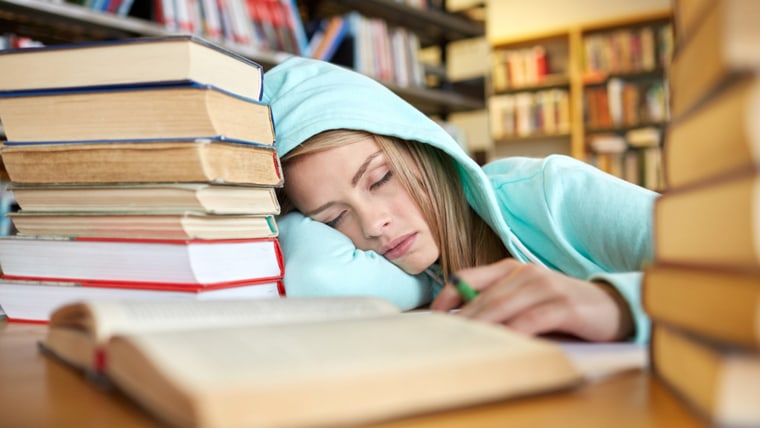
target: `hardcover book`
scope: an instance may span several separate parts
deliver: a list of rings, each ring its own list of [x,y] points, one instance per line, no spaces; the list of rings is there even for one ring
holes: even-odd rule
[[[760,224],[757,220],[760,216],[760,176],[752,169],[709,182],[702,182],[693,186],[672,189],[657,199],[654,206],[654,253],[656,262],[671,262],[736,269],[752,269],[760,267]]]
[[[274,238],[227,240],[173,240],[30,236],[14,235],[0,238],[0,266],[5,278],[14,279],[99,282],[123,283],[132,286],[146,283],[184,285],[194,289],[199,285],[208,286],[239,283],[265,279],[276,280],[282,278],[285,271],[278,239]]]
[[[750,167],[760,163],[760,128],[757,122],[757,110],[760,106],[760,77],[754,74],[737,80],[686,116],[672,123],[666,131],[666,138],[663,148],[663,154],[666,165],[664,172],[666,184],[672,188],[685,186],[724,175],[738,169]]]
[[[649,317],[656,322],[672,325],[718,342],[722,342],[749,348],[760,348],[760,269],[743,271],[737,270],[704,267],[691,264],[670,264],[660,263],[646,267],[642,289],[642,305]]]
[[[23,211],[8,213],[19,235],[36,235],[94,237],[161,239],[204,239],[208,240],[229,239],[267,238],[278,236],[278,228],[273,215],[224,215],[186,212],[171,213],[165,212],[122,213],[112,212],[101,213],[59,212],[31,212]]]
[[[159,302],[181,300],[200,301],[211,300],[276,298],[285,297],[285,290],[281,280],[258,280],[230,285],[205,287],[199,286],[194,287],[150,284],[131,284],[126,286],[122,283],[98,282],[66,282],[49,280],[43,281],[0,279],[0,304],[10,322],[48,322],[53,311],[63,305],[88,300],[114,300]]]
[[[650,359],[654,373],[679,397],[706,420],[716,426],[752,427],[760,425],[760,408],[757,404],[760,396],[760,357],[757,353],[728,346],[723,346],[703,340],[682,330],[677,330],[661,324],[654,324],[653,329]]]
[[[168,183],[127,184],[123,183],[83,185],[34,185],[18,183],[11,183],[9,187],[22,211],[33,212],[85,212],[143,213],[187,212],[217,214],[244,214],[275,215],[280,213],[280,207],[273,187],[264,187],[214,184],[208,183]]]
[[[231,302],[166,302],[149,308],[144,304],[94,302],[62,307],[53,314],[48,335],[42,343],[43,349],[81,366],[94,366],[112,383],[162,421],[174,426],[228,427],[235,426],[351,426],[432,411],[566,389],[579,384],[582,376],[559,346],[543,340],[514,333],[506,328],[442,313],[402,314],[389,303],[371,298],[349,297],[341,298],[266,299]],[[100,356],[93,365],[93,354]]]
[[[59,144],[15,144],[7,142],[0,150],[3,162],[10,178],[14,183],[81,184],[179,182],[183,183],[198,182],[269,186],[281,186],[283,180],[279,158],[273,147],[205,139],[181,140],[69,143]]]
[[[238,140],[272,146],[274,142],[274,128],[269,105],[247,98],[243,98],[208,85],[188,84],[102,89],[88,88],[66,91],[50,91],[0,94],[0,114],[8,142],[50,142],[120,140],[204,138],[222,138]]]
[[[733,76],[740,73],[756,70],[760,67],[760,52],[756,47],[760,34],[760,28],[757,24],[757,18],[760,14],[760,3],[754,0],[720,0],[709,4],[687,40],[682,40],[676,50],[668,74],[671,91],[671,113],[673,118],[678,118],[700,103],[707,95]]]
[[[160,37],[148,37],[70,44],[63,44],[32,48],[16,49],[0,51],[0,92],[89,87],[105,87],[139,85],[160,85],[192,82],[211,85],[232,93],[255,100],[261,100],[263,71],[260,65],[231,51],[196,36],[175,35]]]

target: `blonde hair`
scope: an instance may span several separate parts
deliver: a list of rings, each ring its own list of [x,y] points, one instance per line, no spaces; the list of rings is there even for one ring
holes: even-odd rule
[[[341,129],[322,132],[312,137],[294,149],[282,158],[283,168],[286,172],[285,183],[287,187],[287,163],[297,157],[358,141],[369,137],[373,138],[385,156],[391,169],[419,207],[440,250],[440,265],[446,279],[450,273],[465,268],[495,262],[507,256],[508,252],[498,236],[493,231],[467,203],[461,181],[451,177],[457,169],[455,161],[442,151],[429,145],[358,131]],[[279,194],[283,214],[295,209],[282,190]],[[407,158],[411,159],[416,169],[407,164]]]

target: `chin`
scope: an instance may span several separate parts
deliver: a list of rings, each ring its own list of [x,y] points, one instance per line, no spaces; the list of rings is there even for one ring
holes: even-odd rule
[[[437,257],[433,257],[430,261],[425,260],[423,261],[415,260],[408,263],[400,264],[396,265],[405,272],[411,275],[417,275],[422,273],[428,268],[432,265],[437,262]]]
[[[416,275],[420,274],[426,270],[429,265],[428,266],[421,268],[416,268],[418,267],[412,268],[402,268],[403,271],[411,275]]]

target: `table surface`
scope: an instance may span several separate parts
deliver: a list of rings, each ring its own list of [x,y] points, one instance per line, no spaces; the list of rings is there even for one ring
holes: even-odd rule
[[[389,428],[414,427],[535,427],[697,427],[708,426],[643,367],[634,368],[613,371],[572,390],[516,399],[390,421],[372,426]],[[7,428],[24,427],[131,427],[159,427],[159,423],[117,391],[104,389],[89,381],[80,373],[40,353],[36,344],[45,335],[47,326],[39,324],[11,323],[0,319],[0,426]]]

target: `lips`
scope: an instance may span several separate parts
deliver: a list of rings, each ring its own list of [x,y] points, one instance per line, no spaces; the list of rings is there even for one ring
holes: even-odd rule
[[[397,259],[404,256],[411,248],[416,240],[416,233],[412,233],[396,239],[381,248],[381,254],[389,260]]]

